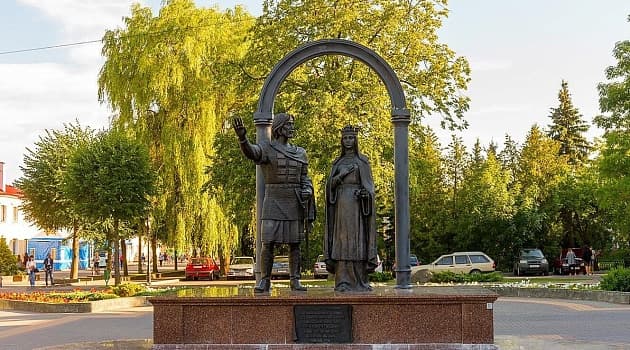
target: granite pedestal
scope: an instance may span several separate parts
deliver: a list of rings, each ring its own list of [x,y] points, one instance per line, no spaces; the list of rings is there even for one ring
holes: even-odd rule
[[[266,295],[254,295],[253,290],[226,286],[223,292],[219,290],[200,292],[211,296],[205,296],[189,291],[183,296],[149,298],[154,307],[154,349],[313,349],[495,349],[493,329],[493,304],[498,295],[484,288],[455,286],[451,287],[414,287],[410,289],[396,289],[388,287],[378,287],[371,293],[336,293],[330,288],[311,288],[306,292],[292,292],[287,288],[273,288],[271,293]],[[297,336],[296,328],[302,332],[311,325],[302,318],[296,319],[296,309],[318,310],[318,306],[325,310],[332,310],[328,318],[314,326],[323,328],[337,327],[335,321],[338,308],[350,310],[349,319],[340,323],[348,325],[349,339],[332,337],[327,339],[347,339],[340,343],[328,343],[325,335],[321,339],[309,337],[306,341]]]

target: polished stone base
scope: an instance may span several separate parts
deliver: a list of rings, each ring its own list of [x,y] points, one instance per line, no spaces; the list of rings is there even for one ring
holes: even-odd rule
[[[484,288],[455,286],[451,287],[414,287],[410,289],[399,289],[380,287],[369,293],[336,293],[330,288],[311,288],[306,292],[292,292],[287,289],[275,288],[268,295],[254,295],[252,289],[232,289],[225,292],[213,291],[211,297],[201,297],[194,295],[179,297],[157,297],[148,299],[154,306],[154,349],[268,349],[357,349],[399,349],[403,350],[448,349],[495,349],[493,329],[493,304],[497,297],[495,293]],[[304,305],[351,305],[351,344],[300,344],[297,340],[294,307]]]

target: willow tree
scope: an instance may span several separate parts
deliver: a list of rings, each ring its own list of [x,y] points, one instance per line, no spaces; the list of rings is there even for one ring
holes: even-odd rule
[[[239,69],[238,63],[248,45],[245,37],[253,19],[240,8],[221,12],[214,8],[196,8],[191,0],[166,1],[155,18],[150,8],[133,5],[130,17],[124,18],[124,28],[106,32],[103,41],[103,54],[106,59],[99,76],[99,100],[107,103],[116,114],[114,123],[132,129],[139,139],[149,146],[151,160],[158,173],[159,194],[152,199],[152,238],[159,234],[163,242],[180,250],[184,247],[193,249],[197,254],[215,254],[221,249],[229,252],[237,240],[235,227],[218,204],[214,194],[202,193],[201,188],[206,181],[205,168],[215,152],[213,141],[216,134],[223,126],[223,119],[239,100],[233,79]]]
[[[241,110],[246,122],[250,121],[256,99],[265,79],[278,61],[301,44],[321,39],[341,38],[351,40],[372,49],[389,63],[402,81],[414,124],[419,124],[424,116],[441,115],[446,126],[458,128],[464,125],[463,114],[468,108],[468,98],[461,94],[469,80],[469,66],[465,59],[457,56],[448,46],[439,41],[437,32],[448,12],[445,1],[370,0],[362,1],[344,0],[340,1],[324,0],[300,1],[282,0],[276,1],[266,0],[263,5],[263,13],[257,20],[251,35],[251,46],[243,66],[246,77],[242,86],[249,110]],[[340,129],[348,123],[361,126],[359,141],[361,151],[371,159],[377,191],[379,215],[392,217],[394,176],[391,106],[387,91],[376,74],[364,64],[346,56],[323,56],[303,63],[289,75],[278,91],[275,101],[275,112],[287,111],[295,115],[297,131],[294,142],[309,151],[309,169],[315,186],[321,189],[333,160],[339,153]],[[316,235],[322,232],[323,215],[319,215],[314,231]],[[323,198],[323,191],[318,191],[317,198]],[[247,125],[249,130],[253,130],[252,124]],[[320,206],[325,202],[317,199]]]

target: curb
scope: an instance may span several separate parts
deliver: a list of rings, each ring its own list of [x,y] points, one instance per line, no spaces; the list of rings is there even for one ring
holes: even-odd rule
[[[150,305],[147,300],[149,298],[145,296],[129,297],[109,299],[86,302],[58,304],[60,303],[48,303],[25,301],[0,299],[0,310],[13,310],[33,312],[44,313],[86,313],[101,312]]]
[[[555,288],[528,288],[506,287],[494,287],[485,287],[504,297],[544,298],[560,299],[581,300],[597,301],[620,304],[630,304],[630,292],[620,292],[596,290],[565,289]]]

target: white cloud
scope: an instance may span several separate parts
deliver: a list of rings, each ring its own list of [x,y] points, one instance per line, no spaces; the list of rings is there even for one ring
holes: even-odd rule
[[[471,59],[469,61],[473,75],[475,71],[476,72],[487,71],[505,71],[510,69],[513,65],[513,61],[503,60],[489,60],[485,59],[481,60]]]

